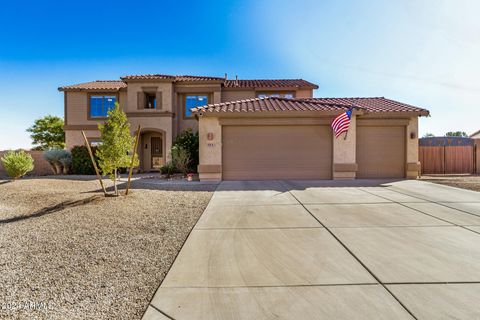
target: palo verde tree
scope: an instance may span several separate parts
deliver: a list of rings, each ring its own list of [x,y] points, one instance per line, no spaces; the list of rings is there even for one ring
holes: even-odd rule
[[[44,117],[35,120],[33,125],[25,131],[29,132],[35,146],[34,150],[62,149],[65,147],[65,143],[64,122],[62,118],[56,116],[48,115]]]
[[[98,163],[103,175],[108,175],[114,184],[114,192],[117,197],[118,195],[117,181],[119,168],[125,168],[130,166],[132,159],[132,155],[129,155],[133,148],[135,139],[130,133],[130,125],[125,114],[116,102],[114,109],[109,110],[107,119],[103,125],[99,123],[99,129],[101,133],[101,138],[102,142],[98,147],[96,154],[98,158]],[[138,158],[135,153],[134,166],[138,166]]]

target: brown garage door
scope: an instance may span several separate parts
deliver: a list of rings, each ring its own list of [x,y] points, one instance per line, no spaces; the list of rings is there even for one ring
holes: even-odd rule
[[[316,125],[306,126],[223,126],[222,163],[224,180],[251,180],[274,179],[331,179],[332,173],[332,137],[330,127]]]
[[[405,127],[401,126],[357,126],[357,159],[358,167],[357,178],[401,178],[405,177]]]

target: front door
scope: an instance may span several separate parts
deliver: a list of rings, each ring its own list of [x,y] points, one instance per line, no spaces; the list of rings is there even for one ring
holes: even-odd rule
[[[162,138],[160,137],[151,137],[151,159],[152,169],[155,170],[159,170],[163,164],[163,147]]]

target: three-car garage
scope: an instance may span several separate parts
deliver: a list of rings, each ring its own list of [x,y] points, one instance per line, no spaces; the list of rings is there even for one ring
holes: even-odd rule
[[[199,112],[200,156],[199,174],[201,180],[264,180],[287,179],[297,180],[316,179],[342,179],[417,178],[419,169],[418,156],[418,116],[427,115],[429,111],[383,98],[327,99],[285,99],[272,97],[209,105],[193,111]],[[354,108],[348,133],[335,138],[330,125],[333,119],[349,108]]]

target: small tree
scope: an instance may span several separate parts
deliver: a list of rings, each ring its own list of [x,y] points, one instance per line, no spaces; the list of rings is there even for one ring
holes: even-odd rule
[[[30,137],[32,138],[35,150],[62,149],[65,147],[65,135],[63,127],[64,123],[63,119],[55,116],[48,115],[44,117],[36,120],[35,120],[34,124],[26,131],[31,133]]]
[[[428,133],[424,134],[423,138],[435,137],[435,135],[431,133]]]
[[[26,174],[34,169],[34,161],[31,155],[22,150],[17,151],[9,151],[5,153],[1,160],[6,171],[9,176],[14,180],[20,178]]]
[[[447,137],[468,137],[468,134],[467,136],[466,132],[461,131],[457,131],[455,132],[448,132],[444,135]]]
[[[108,111],[108,117],[104,125],[99,124],[99,128],[101,135],[102,144],[99,145],[96,154],[99,160],[99,166],[103,175],[108,175],[114,184],[115,195],[118,196],[117,181],[119,168],[129,167],[131,162],[131,155],[127,154],[133,149],[134,142],[134,138],[130,133],[130,125],[125,114],[116,102],[115,108]],[[138,166],[138,158],[135,153],[134,166]]]

